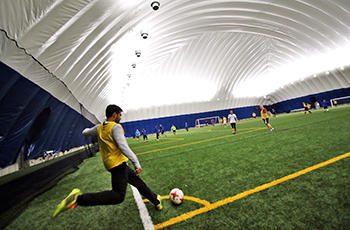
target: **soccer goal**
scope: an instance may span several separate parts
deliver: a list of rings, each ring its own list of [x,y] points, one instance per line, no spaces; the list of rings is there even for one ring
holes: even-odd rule
[[[332,99],[331,98],[330,103],[332,107],[339,105],[348,104],[350,103],[350,96],[344,96],[346,97],[341,97]]]
[[[212,122],[214,122],[214,124],[218,124],[220,123],[220,119],[219,116],[215,116],[211,117],[201,118],[195,120],[195,127],[197,128],[205,126],[212,125]]]

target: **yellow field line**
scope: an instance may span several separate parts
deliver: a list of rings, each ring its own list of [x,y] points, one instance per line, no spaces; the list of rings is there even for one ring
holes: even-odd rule
[[[193,142],[180,145],[177,145],[164,148],[152,150],[144,152],[138,153],[135,155],[140,155],[149,153],[156,152],[164,150],[174,149],[175,148],[187,146],[201,143],[214,140],[220,139],[228,137],[232,137],[233,135],[231,134],[229,135],[227,135],[214,138],[202,140],[200,141]],[[258,128],[256,129],[240,133],[237,133],[236,136],[239,135],[248,133],[256,131],[263,129],[267,129],[265,128]]]
[[[232,202],[247,196],[261,191],[281,183],[297,177],[317,169],[335,162],[350,156],[350,152],[347,153],[321,163],[305,169],[290,175],[284,177],[269,183],[265,184],[231,197],[225,199],[212,204],[208,204],[204,207],[190,212],[186,213],[162,223],[155,225],[155,229],[160,229],[182,221],[186,220],[202,213],[204,213],[217,208],[224,205]]]

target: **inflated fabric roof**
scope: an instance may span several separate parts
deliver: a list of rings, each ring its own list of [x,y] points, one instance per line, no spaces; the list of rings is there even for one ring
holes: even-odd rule
[[[153,1],[139,0],[1,0],[0,5],[0,60],[80,113],[82,107],[93,114],[100,120],[104,119],[104,108],[111,103],[120,105],[125,110],[123,121],[128,121],[193,113],[262,104],[271,104],[309,94],[350,87],[350,13],[350,0],[159,0],[160,8],[156,11],[150,6]]]

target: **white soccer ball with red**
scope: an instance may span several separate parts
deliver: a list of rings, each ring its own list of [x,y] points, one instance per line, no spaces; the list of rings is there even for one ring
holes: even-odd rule
[[[178,205],[182,203],[184,198],[184,194],[183,194],[182,190],[178,189],[179,188],[176,188],[172,189],[169,195],[169,199],[173,202],[171,203]]]

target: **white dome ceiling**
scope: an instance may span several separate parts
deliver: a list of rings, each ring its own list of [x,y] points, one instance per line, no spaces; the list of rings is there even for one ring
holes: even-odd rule
[[[350,1],[338,0],[297,1],[287,0],[160,0],[160,10],[154,11],[150,5],[150,1],[132,0],[28,0],[24,1],[0,1],[0,60],[11,67],[78,111],[81,105],[101,120],[104,118],[104,108],[111,103],[118,104],[126,111],[123,120],[128,121],[254,105],[262,103],[270,104],[296,97],[350,86],[349,66],[350,62]],[[140,31],[148,31],[148,39],[142,39]],[[141,51],[140,58],[135,55],[136,49]],[[136,68],[132,68],[132,63],[136,63]]]

